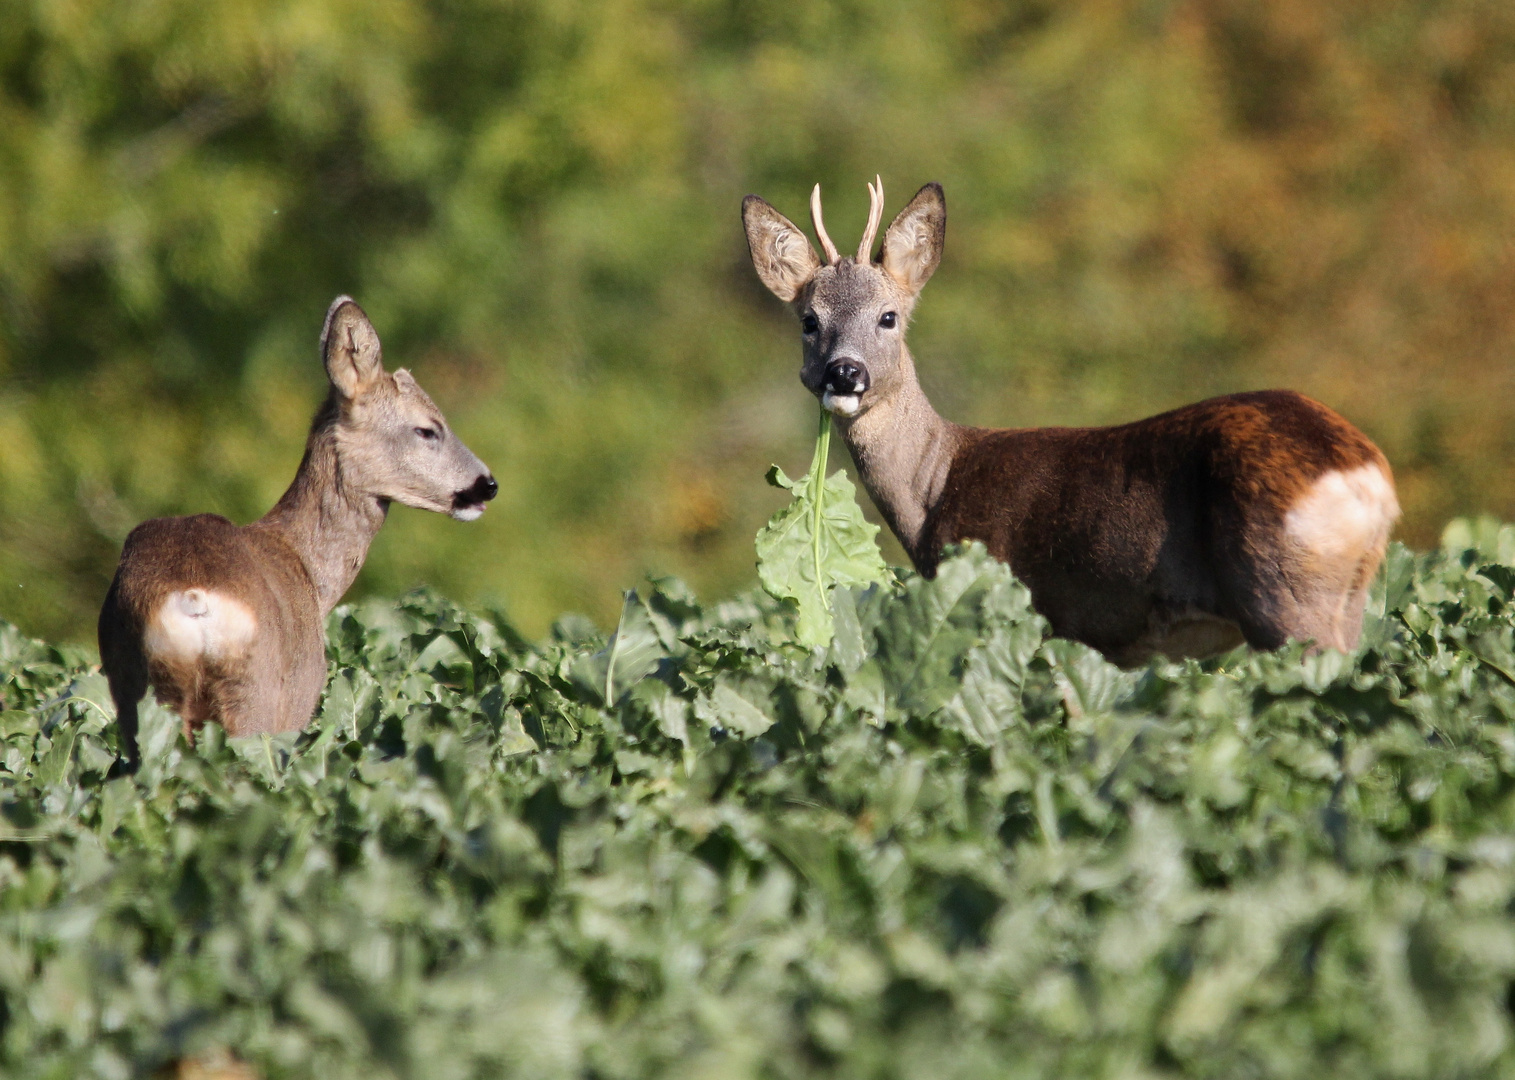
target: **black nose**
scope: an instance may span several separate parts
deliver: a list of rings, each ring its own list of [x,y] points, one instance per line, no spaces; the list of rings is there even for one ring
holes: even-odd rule
[[[456,492],[454,496],[454,506],[459,508],[484,503],[494,498],[498,491],[498,485],[493,476],[487,473],[478,478],[469,488]]]
[[[837,360],[828,365],[825,371],[822,388],[834,394],[859,395],[866,391],[870,384],[869,376],[866,368],[853,360]]]

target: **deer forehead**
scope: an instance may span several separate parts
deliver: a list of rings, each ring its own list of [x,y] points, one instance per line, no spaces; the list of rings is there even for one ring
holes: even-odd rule
[[[378,418],[396,419],[408,423],[444,423],[442,414],[429,396],[405,369],[398,369],[390,377],[385,392],[374,395],[370,403]]]
[[[439,409],[427,393],[407,374],[408,383],[401,386],[401,400],[411,407],[420,408],[440,418],[441,414]]]
[[[887,306],[903,306],[903,297],[899,288],[880,267],[873,264],[860,264],[850,258],[818,270],[812,282],[808,303],[817,313],[839,320]]]

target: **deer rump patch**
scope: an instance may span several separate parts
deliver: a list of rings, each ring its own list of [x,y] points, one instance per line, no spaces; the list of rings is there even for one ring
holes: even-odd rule
[[[1392,484],[1378,465],[1371,463],[1349,470],[1332,470],[1321,475],[1290,508],[1285,517],[1285,530],[1290,538],[1316,560],[1356,559],[1383,546],[1399,509]]]
[[[236,659],[245,654],[257,631],[257,620],[251,608],[238,599],[209,589],[192,588],[168,593],[150,618],[143,637],[144,650],[149,658],[176,665],[208,660],[221,661]]]

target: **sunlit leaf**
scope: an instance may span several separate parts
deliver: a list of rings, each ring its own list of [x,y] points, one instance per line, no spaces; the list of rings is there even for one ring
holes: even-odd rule
[[[776,598],[793,600],[798,606],[797,639],[806,646],[823,647],[835,636],[831,604],[832,591],[839,586],[859,586],[888,580],[888,572],[875,539],[879,528],[865,521],[856,500],[855,489],[842,470],[825,477],[831,425],[830,414],[823,409],[815,452],[808,474],[794,482],[775,465],[768,471],[769,482],[794,494],[790,504],[773,517],[756,537],[758,575],[765,589]]]
[[[590,695],[608,706],[618,703],[629,690],[654,670],[666,651],[651,613],[635,590],[625,593],[621,619],[605,648],[581,660],[573,666],[573,680]]]

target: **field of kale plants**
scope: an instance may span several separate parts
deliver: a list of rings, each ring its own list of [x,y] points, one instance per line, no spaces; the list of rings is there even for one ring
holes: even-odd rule
[[[137,777],[106,778],[117,748],[106,685],[83,652],[0,634],[0,1075],[19,1078],[146,1077],[226,1047],[266,1078],[1018,1077],[1479,1077],[1515,1072],[1515,529],[1454,522],[1443,550],[1419,557],[1396,545],[1376,589],[1359,655],[1248,654],[1123,672],[1080,645],[1050,638],[1009,571],[973,548],[944,563],[938,577],[837,589],[829,644],[797,644],[797,606],[761,593],[706,607],[671,580],[629,595],[612,637],[567,617],[538,645],[428,593],[337,610],[330,627],[331,684],[317,720],[300,736],[227,741],[213,724],[192,748],[163,709],[144,711],[145,764]]]

